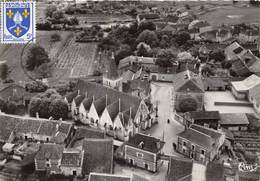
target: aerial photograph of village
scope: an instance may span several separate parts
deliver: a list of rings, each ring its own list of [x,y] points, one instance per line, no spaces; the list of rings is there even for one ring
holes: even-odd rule
[[[0,44],[0,181],[260,181],[260,0],[238,1],[234,0],[222,1],[158,1],[62,0],[36,0],[36,35],[32,42],[20,44]],[[15,15],[9,10],[6,15],[11,18]],[[28,12],[20,16],[30,16]]]

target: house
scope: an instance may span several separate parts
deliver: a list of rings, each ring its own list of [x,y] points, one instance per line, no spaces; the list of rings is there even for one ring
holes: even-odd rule
[[[206,21],[198,20],[194,20],[189,24],[188,29],[188,30],[192,39],[197,39],[200,34],[211,30],[212,28],[208,22]]]
[[[61,158],[60,165],[61,174],[65,176],[83,176],[83,172],[82,170],[83,166],[84,154],[84,150],[79,149],[67,148],[63,150]]]
[[[221,128],[222,127],[232,131],[246,131],[248,129],[248,125],[249,123],[248,119],[245,113],[221,113],[220,116],[221,120],[220,121]]]
[[[117,68],[113,52],[111,56],[111,58],[110,56],[106,62],[105,66],[105,70],[106,69],[103,75],[103,80],[102,78],[103,84],[103,85],[117,90],[122,91],[122,77],[120,77],[117,71]]]
[[[62,159],[62,154],[64,147],[63,145],[59,145],[50,143],[44,143],[46,144],[41,144],[40,148],[36,155],[34,159],[35,163],[35,168],[36,172],[46,172],[46,171],[50,174],[58,174],[60,173],[59,164],[61,157]]]
[[[152,13],[147,13],[145,14],[138,14],[136,18],[138,23],[138,24],[142,21],[146,20],[147,21],[156,21],[160,20],[160,16],[158,14]]]
[[[0,129],[0,138],[1,142],[12,142],[15,138],[24,140],[33,141],[49,142],[59,144],[67,144],[70,140],[72,135],[72,131],[73,123],[62,121],[44,119],[36,118],[22,117],[2,114],[0,116],[0,123],[2,126]]]
[[[173,86],[175,94],[174,96],[175,98],[175,108],[177,112],[181,111],[180,104],[184,99],[189,98],[193,98],[197,103],[197,110],[203,110],[204,106],[204,86],[202,81],[199,76],[191,71],[187,70],[185,71],[184,71],[174,75],[173,82]]]
[[[225,169],[222,163],[210,163],[205,166],[188,159],[180,158],[171,156],[169,161],[168,166],[166,178],[166,181],[174,181],[195,180],[200,181],[198,180],[209,181],[225,181]]]
[[[86,95],[84,99],[79,107],[79,117],[81,122],[89,125],[93,127],[103,129],[106,133],[110,133],[114,132],[112,135],[117,138],[123,140],[127,140],[129,136],[134,134],[140,130],[138,129],[148,129],[154,124],[154,120],[153,115],[149,110],[144,100],[143,100],[138,97],[134,96],[103,86],[99,84],[88,82],[83,80],[79,80],[75,88],[77,90],[79,90],[82,94]],[[70,111],[75,112],[74,108]],[[124,136],[122,139],[122,134]]]
[[[89,176],[88,181],[111,181],[109,180],[114,181],[148,181],[148,180],[140,176],[133,174],[131,176],[123,175],[106,174],[104,173],[95,173],[91,172]]]
[[[237,59],[243,55],[244,55],[244,54],[247,50],[243,48],[240,44],[235,41],[235,42],[232,43],[226,47],[224,51],[225,51],[226,59],[226,60],[231,61],[233,61]]]
[[[223,27],[212,28],[210,29],[206,29],[206,31],[201,32],[199,35],[199,36],[202,40],[206,40],[208,41],[221,43],[226,42],[232,38],[232,34],[230,28],[225,26],[221,26]]]
[[[150,96],[151,89],[150,86],[150,82],[148,80],[144,80],[136,79],[134,80],[126,82],[128,83],[123,83],[123,92],[127,93],[134,96],[140,97],[140,98],[145,100],[149,100]]]
[[[191,158],[200,163],[205,164],[219,157],[220,152],[223,144],[224,144],[225,137],[224,133],[218,131],[213,129],[204,127],[202,126],[193,124],[182,132],[178,134],[177,151],[185,156]]]
[[[224,80],[222,79],[224,78],[218,77],[203,77],[202,79],[204,86],[204,90],[207,91],[225,91],[229,86],[229,82]]]
[[[84,175],[89,175],[89,173],[94,172],[104,173],[108,174],[112,174],[113,172],[113,140],[111,139],[97,139],[91,138],[93,139],[84,139],[84,140],[82,144],[82,150],[84,150],[83,170],[82,168],[82,170]]]
[[[185,113],[185,120],[187,121],[186,125],[188,128],[191,124],[195,124],[211,128],[216,130],[218,129],[220,125],[219,126],[220,116],[219,111],[191,111],[193,112],[189,112]]]
[[[165,143],[159,139],[151,136],[138,133],[139,134],[136,134],[132,137],[125,143],[124,150],[124,159],[131,165],[135,165],[135,166],[143,168],[150,171],[155,172],[157,171],[157,168],[160,162],[160,157],[161,151]]]
[[[260,84],[259,84],[255,86],[250,89],[249,88],[248,97],[249,102],[251,102],[252,103],[254,108],[256,112],[256,113],[260,113]]]
[[[236,99],[243,100],[243,99],[247,99],[248,97],[249,90],[256,86],[256,85],[260,84],[260,77],[257,77],[259,76],[252,74],[254,75],[252,75],[241,81],[232,81],[231,84],[231,89],[232,93]]]
[[[240,31],[238,38],[240,42],[244,42],[242,43],[249,42],[254,42],[258,41],[259,37],[259,29],[255,28],[246,29],[248,28],[245,29]]]
[[[235,60],[232,65],[232,70],[239,76],[247,76],[253,74],[251,73],[259,74],[260,72],[260,58],[259,58],[253,54],[251,50],[247,50],[246,52]]]

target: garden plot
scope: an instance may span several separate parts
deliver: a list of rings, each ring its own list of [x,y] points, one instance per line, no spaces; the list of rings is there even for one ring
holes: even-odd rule
[[[95,57],[96,53],[97,45],[96,43],[76,43],[74,39],[70,39],[65,45],[63,49],[57,58],[58,59],[56,67],[59,69],[66,69],[70,71],[70,77],[75,77],[73,78],[80,77],[84,77],[93,74],[93,70]]]

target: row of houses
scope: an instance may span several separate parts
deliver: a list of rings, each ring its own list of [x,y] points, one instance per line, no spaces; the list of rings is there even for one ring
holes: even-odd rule
[[[154,124],[156,120],[153,105],[136,96],[133,96],[108,87],[99,84],[87,82],[88,81],[79,80],[75,88],[75,91],[67,95],[65,98],[69,105],[69,109],[71,110],[72,117],[76,120],[80,121],[81,123],[105,130],[107,134],[114,137],[124,141],[130,137],[137,133],[142,129],[146,129],[150,128]]]

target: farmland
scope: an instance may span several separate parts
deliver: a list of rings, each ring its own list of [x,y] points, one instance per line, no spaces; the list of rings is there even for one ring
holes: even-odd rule
[[[97,45],[96,43],[76,43],[73,37],[64,45],[63,49],[57,58],[58,59],[56,67],[59,69],[64,69],[69,71],[70,73],[70,77],[84,77],[92,74],[93,72],[94,61],[96,53]]]

